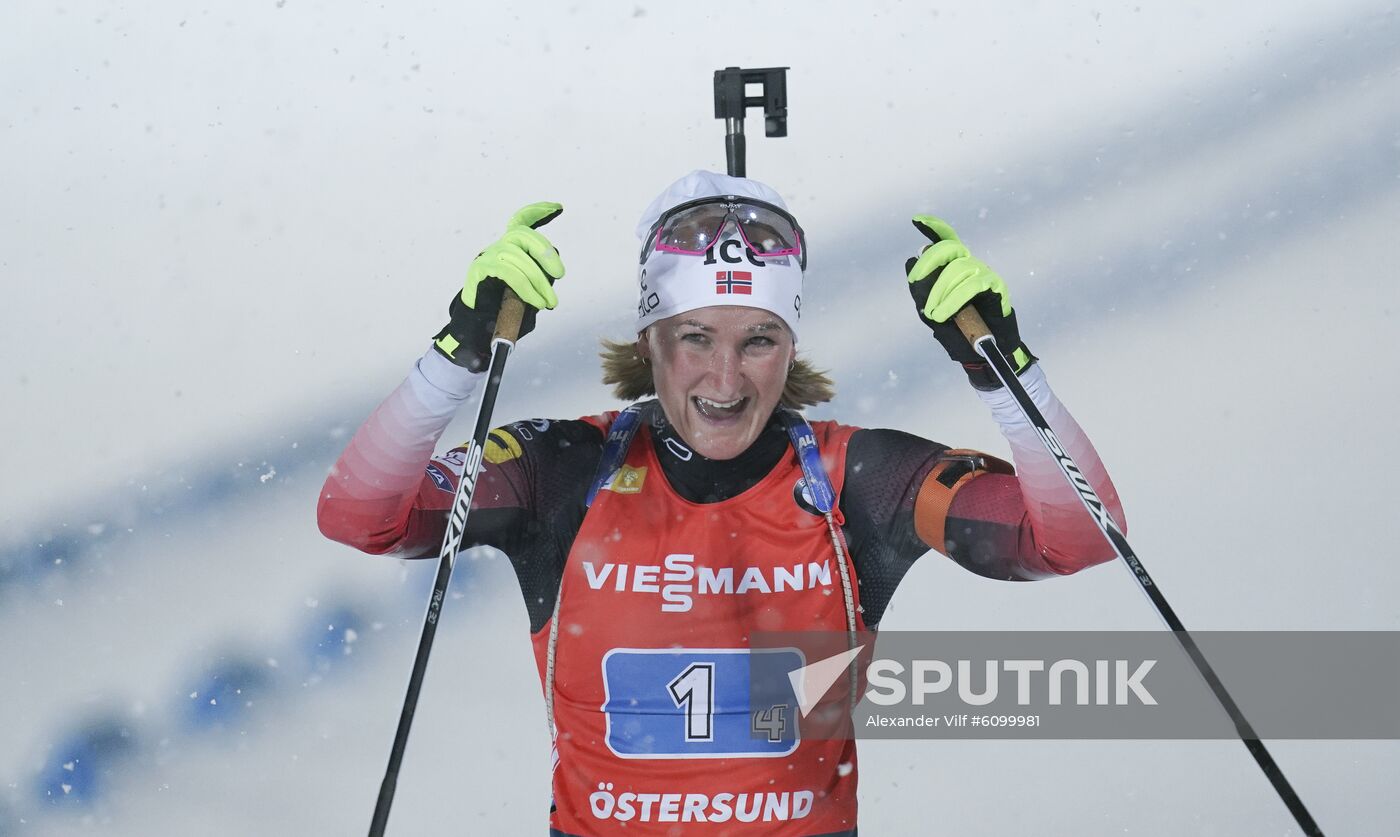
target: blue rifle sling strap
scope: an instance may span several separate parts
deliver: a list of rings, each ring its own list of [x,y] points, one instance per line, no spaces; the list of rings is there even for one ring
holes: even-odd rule
[[[640,426],[640,422],[643,405],[635,404],[620,412],[612,424],[605,440],[598,467],[586,498],[585,507],[590,509],[599,491],[610,481],[620,468],[625,459],[632,440]]]
[[[804,475],[804,480],[813,504],[824,516],[835,555],[842,588],[843,600],[846,613],[847,649],[856,649],[858,644],[855,595],[851,577],[846,558],[848,553],[843,535],[833,513],[836,508],[835,493],[822,460],[815,433],[804,417],[794,411],[779,407],[778,415],[787,431]],[[859,671],[857,659],[853,657],[848,668],[850,711],[859,701]]]
[[[810,425],[799,413],[779,407],[778,414],[788,434],[804,475],[805,483],[815,507],[824,515],[830,514],[835,508],[835,494],[821,458],[815,435]]]

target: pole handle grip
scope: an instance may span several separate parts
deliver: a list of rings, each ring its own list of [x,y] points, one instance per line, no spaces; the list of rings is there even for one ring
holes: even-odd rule
[[[980,315],[972,305],[967,305],[956,314],[953,319],[956,324],[970,343],[975,347],[978,341],[985,336],[990,336],[990,331]]]
[[[513,344],[517,341],[525,310],[525,304],[513,290],[507,287],[504,292],[496,323],[494,339],[503,340]]]

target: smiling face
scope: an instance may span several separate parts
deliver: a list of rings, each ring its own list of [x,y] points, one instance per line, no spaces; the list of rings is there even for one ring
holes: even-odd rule
[[[791,333],[779,317],[765,310],[736,306],[714,306],[690,311],[653,323],[638,339],[638,352],[651,363],[656,391],[665,414],[682,439],[696,452],[710,459],[725,460],[734,458],[752,445],[780,400],[796,350]]]

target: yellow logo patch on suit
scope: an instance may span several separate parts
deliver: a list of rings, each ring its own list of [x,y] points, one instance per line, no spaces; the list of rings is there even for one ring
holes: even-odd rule
[[[614,476],[607,487],[614,492],[620,494],[635,494],[641,492],[647,473],[647,466],[635,467],[623,465]]]
[[[510,434],[502,429],[498,428],[491,431],[488,437],[484,453],[485,461],[492,464],[500,464],[517,458],[522,455],[523,451],[518,441]]]

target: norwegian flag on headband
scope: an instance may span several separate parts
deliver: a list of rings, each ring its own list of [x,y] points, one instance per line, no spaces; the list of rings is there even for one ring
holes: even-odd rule
[[[747,271],[716,271],[716,294],[735,294],[752,295],[753,287],[752,273]]]

